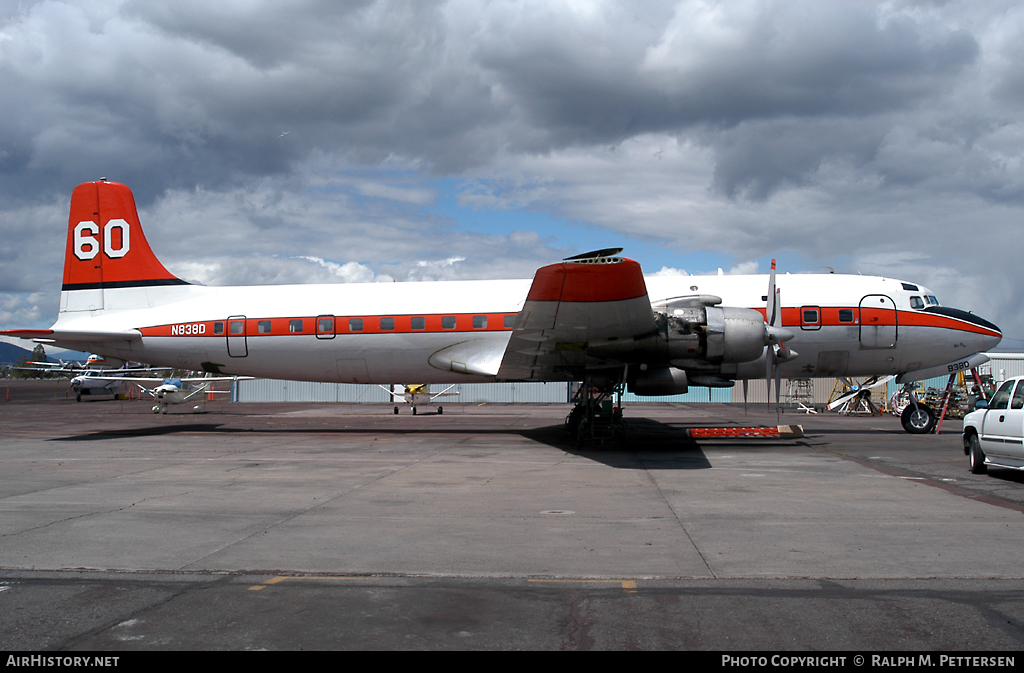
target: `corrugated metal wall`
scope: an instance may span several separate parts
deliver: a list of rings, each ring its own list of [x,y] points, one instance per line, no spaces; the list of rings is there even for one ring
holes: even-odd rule
[[[321,383],[258,379],[237,381],[232,400],[239,402],[320,402],[385,403],[390,402],[392,398],[386,390],[376,385]],[[544,403],[569,401],[569,383],[508,383],[504,384],[458,384],[446,391],[457,394],[438,398],[439,403]],[[450,387],[443,384],[434,384],[429,387],[432,394],[438,394]],[[398,393],[403,392],[403,386],[397,384],[393,389]]]
[[[340,384],[256,379],[235,382],[232,400],[240,402],[321,402],[386,403],[392,400],[387,391],[376,385]],[[556,403],[569,402],[571,398],[571,385],[567,383],[491,383],[487,384],[457,384],[448,391],[459,395],[439,398],[442,403]],[[623,402],[743,403],[742,382],[731,388],[710,388],[693,387],[687,394],[662,397],[642,397],[628,393],[623,395]],[[837,390],[835,378],[818,378],[804,384],[784,379],[781,383],[781,401],[795,405],[798,400],[820,405],[827,403]],[[991,361],[979,368],[982,374],[990,373],[997,382],[1015,376],[1024,375],[1024,353],[989,353]],[[768,399],[765,381],[751,381],[748,386],[747,403],[766,403]],[[874,401],[880,404],[883,393],[887,399],[900,387],[891,380],[885,388],[874,393]],[[920,382],[924,387],[944,388],[949,378],[942,376]],[[435,383],[430,389],[434,394],[444,391],[449,386]],[[401,392],[402,387],[395,385],[396,392]]]

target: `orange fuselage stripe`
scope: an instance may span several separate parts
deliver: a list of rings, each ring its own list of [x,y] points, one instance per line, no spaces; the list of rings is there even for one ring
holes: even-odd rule
[[[245,327],[243,334],[228,334],[228,319],[195,321],[138,328],[144,337],[202,336],[206,337],[243,336],[251,337],[270,336],[369,334],[415,334],[426,333],[511,331],[505,324],[505,318],[517,313],[477,313],[465,314],[400,315],[303,316],[264,318],[244,317]],[[822,327],[882,326],[925,327],[954,330],[991,336],[1000,336],[998,332],[984,327],[946,316],[915,311],[849,307],[805,307],[783,308],[782,323],[785,327],[799,328],[803,331],[814,331]],[[802,312],[806,309],[816,309],[821,320],[817,323],[801,323]],[[332,331],[317,331],[318,321],[325,318],[334,320]],[[412,318],[424,318],[424,329],[412,329]],[[473,327],[473,317],[486,317],[486,327]],[[381,319],[394,319],[394,329],[381,329]],[[350,330],[350,320],[362,320],[362,330]],[[453,318],[457,321],[454,328],[443,327],[443,318]],[[852,313],[853,321],[840,319],[840,310]],[[302,331],[292,331],[291,321],[302,321]],[[215,325],[222,322],[222,332],[215,332]],[[756,309],[763,314],[764,308]]]

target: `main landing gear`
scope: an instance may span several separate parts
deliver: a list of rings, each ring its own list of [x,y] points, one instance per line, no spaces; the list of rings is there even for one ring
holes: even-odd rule
[[[443,415],[443,406],[437,406],[437,415]],[[393,412],[394,416],[399,414],[399,407],[395,405]],[[417,416],[417,408],[414,406],[412,406],[412,414]]]
[[[625,383],[595,385],[595,381],[590,377],[586,377],[572,399],[575,405],[566,418],[565,425],[568,436],[579,447],[597,442],[613,441],[629,443],[628,426],[622,415],[621,396]]]

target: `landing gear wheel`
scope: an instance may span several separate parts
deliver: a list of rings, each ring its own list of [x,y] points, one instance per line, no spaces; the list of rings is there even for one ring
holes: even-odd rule
[[[412,413],[413,415],[417,415],[417,411],[416,407],[412,407]]]
[[[394,415],[398,415],[399,414],[399,410],[398,406],[395,406],[394,409]]]
[[[76,402],[81,402],[82,397],[80,392],[78,393],[76,393]]]
[[[443,407],[441,406],[439,406],[437,411],[438,415],[442,415],[443,413]]]
[[[928,434],[934,429],[936,422],[936,418],[933,412],[927,405],[918,403],[915,408],[915,404],[909,404],[903,412],[901,416],[901,423],[903,427],[908,433],[915,434]]]
[[[980,441],[976,435],[972,435],[969,441],[969,449],[970,471],[974,474],[984,474],[987,470],[985,463],[985,456],[980,446]]]

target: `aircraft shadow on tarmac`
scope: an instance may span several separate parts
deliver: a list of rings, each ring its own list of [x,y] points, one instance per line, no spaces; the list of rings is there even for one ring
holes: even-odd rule
[[[685,434],[686,424],[668,424],[641,418],[630,418],[629,442],[613,441],[593,442],[580,446],[569,439],[562,424],[517,430],[508,428],[492,429],[456,427],[444,428],[431,427],[429,433],[439,435],[502,435],[515,434],[565,453],[581,456],[616,468],[680,470],[708,469],[712,466],[698,443]],[[364,434],[419,435],[425,430],[417,428],[382,428],[378,425],[342,428],[284,428],[280,427],[256,428],[229,427],[219,423],[189,423],[177,425],[160,425],[137,428],[102,430],[72,436],[53,438],[54,442],[80,442],[170,436],[182,434],[238,435],[265,434],[355,435]],[[715,447],[748,448],[763,448],[764,440],[738,441],[727,442],[715,441]]]

